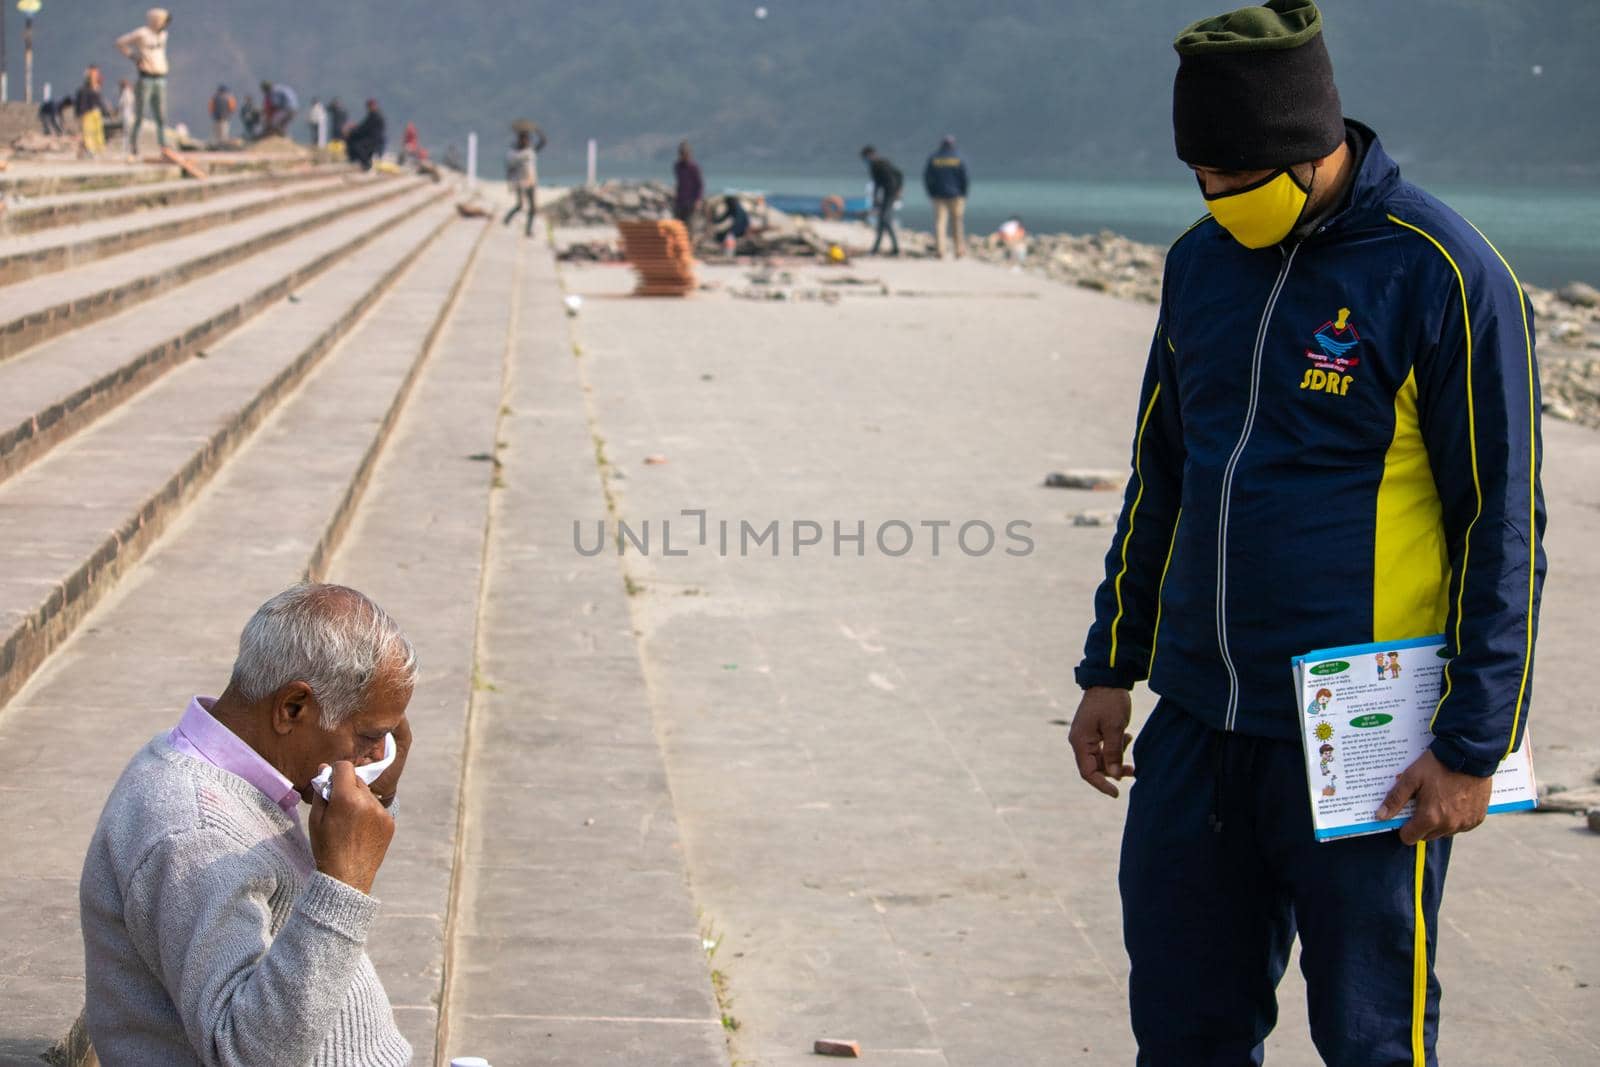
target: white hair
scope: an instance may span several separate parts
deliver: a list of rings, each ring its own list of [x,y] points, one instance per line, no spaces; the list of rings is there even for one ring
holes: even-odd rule
[[[336,585],[308,583],[295,586],[264,602],[244,627],[230,683],[246,701],[259,702],[293,681],[309,685],[320,709],[320,723],[325,730],[335,728],[356,712],[382,669],[389,666],[408,687],[416,682],[417,664],[415,650],[391,616],[358,590]]]

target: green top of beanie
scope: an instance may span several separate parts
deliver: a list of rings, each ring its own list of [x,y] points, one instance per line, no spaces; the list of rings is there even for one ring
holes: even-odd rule
[[[1313,40],[1321,31],[1320,14],[1313,0],[1269,0],[1263,5],[1248,7],[1198,21],[1187,28],[1175,39],[1174,46],[1179,55],[1191,55],[1285,50],[1299,47]]]

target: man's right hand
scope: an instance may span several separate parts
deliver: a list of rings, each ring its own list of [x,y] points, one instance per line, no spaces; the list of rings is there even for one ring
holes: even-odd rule
[[[338,761],[333,767],[329,801],[314,793],[309,821],[309,837],[318,870],[364,893],[369,893],[395,830],[394,819],[362,780],[355,773],[351,761]]]
[[[1131,693],[1127,690],[1111,687],[1092,687],[1085,691],[1070,727],[1068,738],[1081,777],[1097,790],[1115,799],[1120,793],[1111,780],[1134,776],[1134,767],[1123,762],[1123,755],[1133,738],[1126,732],[1132,717]]]

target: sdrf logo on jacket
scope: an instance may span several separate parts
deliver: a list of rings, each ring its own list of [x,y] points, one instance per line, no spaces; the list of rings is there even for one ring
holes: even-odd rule
[[[1313,362],[1313,366],[1305,371],[1299,387],[1303,390],[1339,396],[1346,395],[1353,379],[1352,369],[1360,364],[1360,357],[1352,354],[1362,339],[1350,319],[1351,308],[1341,306],[1336,317],[1317,328],[1313,335],[1315,347],[1305,349],[1305,357]]]

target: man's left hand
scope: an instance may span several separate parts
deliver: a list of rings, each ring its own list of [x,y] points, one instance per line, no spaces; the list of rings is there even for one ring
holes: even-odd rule
[[[370,787],[373,794],[379,798],[386,806],[394,799],[412,741],[412,734],[408,718],[403,716],[393,731],[396,748],[396,758],[390,766]]]
[[[1452,771],[1444,766],[1430,750],[1425,752],[1399,775],[1377,811],[1377,820],[1382,821],[1391,818],[1414,797],[1417,803],[1413,815],[1399,830],[1400,840],[1408,846],[1472,830],[1485,820],[1493,787],[1493,779]]]

